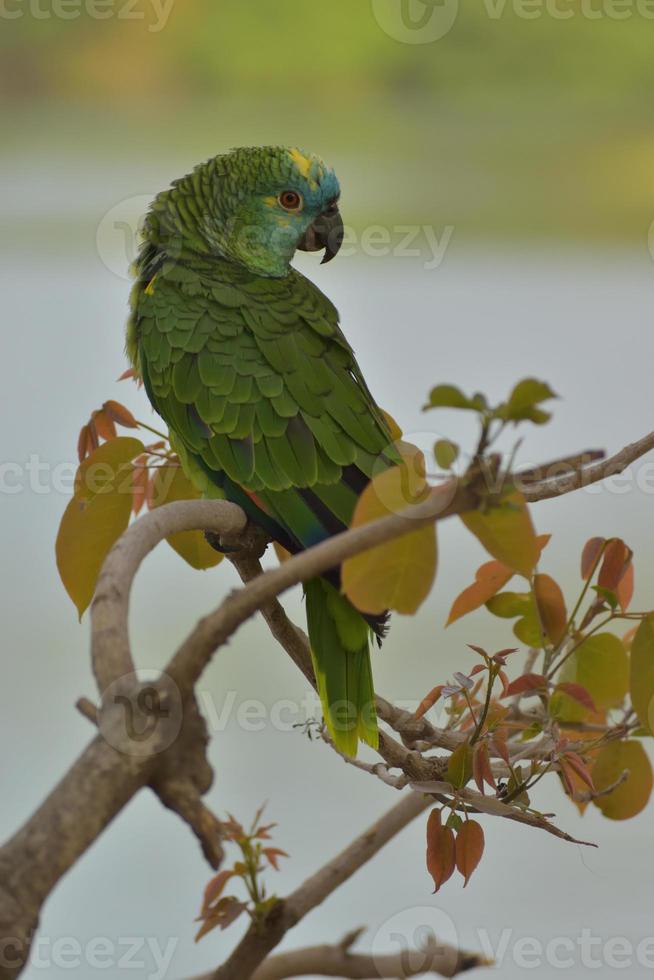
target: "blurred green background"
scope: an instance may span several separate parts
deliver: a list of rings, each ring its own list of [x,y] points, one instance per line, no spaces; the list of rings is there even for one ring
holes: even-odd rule
[[[458,235],[642,242],[647,233],[654,167],[654,137],[650,129],[654,20],[642,16],[643,4],[623,4],[617,20],[610,0],[543,0],[526,18],[515,2],[455,3],[452,29],[434,43],[405,43],[390,34],[381,9],[400,0],[333,0],[322,8],[289,0],[178,0],[167,8],[153,0],[139,0],[130,15],[126,0],[114,0],[112,16],[99,20],[87,15],[83,0],[67,0],[70,19],[32,16],[31,9],[50,10],[50,0],[5,0],[6,8],[22,15],[4,22],[0,34],[0,103],[3,119],[2,154],[38,153],[44,144],[66,156],[101,158],[112,168],[128,155],[151,160],[154,153],[196,161],[235,143],[300,142],[349,167],[348,207],[355,220],[426,220],[457,224]]]

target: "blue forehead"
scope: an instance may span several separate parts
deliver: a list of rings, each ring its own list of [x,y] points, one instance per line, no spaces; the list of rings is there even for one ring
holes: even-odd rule
[[[292,148],[287,151],[290,165],[288,172],[290,182],[303,193],[305,203],[312,207],[320,208],[340,194],[340,186],[334,170],[326,165],[321,158],[313,154],[307,154],[296,148]]]

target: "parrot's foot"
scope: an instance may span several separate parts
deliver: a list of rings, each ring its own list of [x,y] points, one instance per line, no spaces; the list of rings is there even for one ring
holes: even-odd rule
[[[270,540],[267,534],[260,528],[248,522],[244,531],[235,538],[231,539],[211,531],[204,531],[204,538],[213,549],[226,556],[233,556],[239,553],[255,554],[257,558],[262,556]]]
[[[242,544],[234,542],[233,544],[223,542],[220,535],[211,531],[205,531],[204,534],[205,539],[212,548],[223,555],[227,555],[242,550]]]

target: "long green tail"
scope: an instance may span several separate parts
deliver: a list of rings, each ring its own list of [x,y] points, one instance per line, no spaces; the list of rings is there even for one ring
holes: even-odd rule
[[[344,596],[323,579],[314,579],[305,584],[308,630],[314,669],[328,732],[339,751],[352,757],[356,755],[359,738],[376,749],[378,745],[378,733],[370,658],[371,627]]]

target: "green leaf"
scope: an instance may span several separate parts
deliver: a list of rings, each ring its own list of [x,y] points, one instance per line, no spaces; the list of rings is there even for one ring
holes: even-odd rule
[[[538,425],[549,421],[551,414],[535,407],[544,401],[558,397],[546,383],[532,378],[528,378],[519,382],[514,388],[507,402],[496,410],[497,416],[508,421],[531,421]]]
[[[620,706],[623,702],[629,688],[629,659],[622,643],[614,634],[605,632],[595,634],[584,641],[563,666],[558,681],[577,683],[587,690],[597,708],[603,710]],[[558,717],[562,720],[574,722],[583,720],[589,712],[582,705],[563,694],[559,697],[567,699],[557,705]]]
[[[436,442],[434,446],[434,454],[437,464],[441,469],[448,470],[452,467],[459,455],[459,446],[447,439],[441,439]]]
[[[533,601],[530,593],[520,593],[508,591],[497,594],[486,602],[486,606],[492,614],[502,618],[512,618],[527,615],[533,605]]]
[[[448,761],[447,772],[447,781],[451,783],[455,788],[462,788],[472,777],[472,750],[469,743],[465,742],[460,745],[451,755]]]
[[[643,727],[647,729],[650,734],[654,734],[654,612],[642,620],[634,637],[631,648],[630,675],[630,692],[633,706]]]
[[[516,572],[529,578],[538,560],[540,549],[528,509],[523,497],[518,491],[513,491],[498,504],[485,510],[471,511],[461,515],[462,522],[478,539],[487,551],[495,558]]]
[[[628,778],[608,795],[599,796],[592,801],[605,817],[615,820],[624,820],[635,816],[643,810],[650,798],[653,782],[652,767],[646,752],[639,742],[630,740],[610,743],[599,752],[592,770],[592,777],[595,788],[599,792],[613,785],[625,771],[629,772]]]
[[[157,470],[153,483],[153,508],[175,501],[199,499],[201,495],[185,474],[180,465],[164,465]],[[208,544],[201,530],[193,530],[172,534],[166,539],[169,545],[194,569],[203,570],[214,567],[221,561],[223,556]]]
[[[458,387],[447,384],[441,384],[431,390],[428,403],[423,407],[423,411],[433,408],[453,408],[483,412],[487,406],[486,399],[480,393],[476,393],[472,398],[468,398]]]

